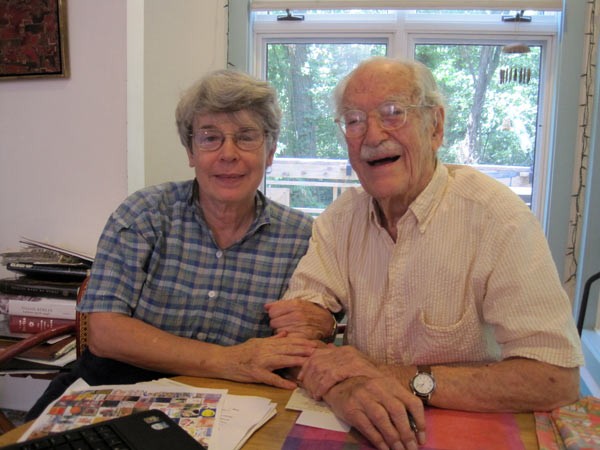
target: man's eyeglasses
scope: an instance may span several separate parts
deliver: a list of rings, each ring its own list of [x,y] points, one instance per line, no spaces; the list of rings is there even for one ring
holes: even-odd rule
[[[242,151],[254,151],[261,147],[264,142],[267,133],[261,130],[252,128],[243,129],[234,133],[224,133],[217,129],[205,129],[199,130],[191,134],[195,147],[202,151],[211,152],[218,150],[223,144],[227,136],[231,137],[235,145]]]
[[[380,126],[386,130],[395,130],[405,126],[407,122],[408,110],[412,108],[421,108],[432,107],[435,105],[403,105],[393,102],[385,102],[372,111],[375,115]],[[360,137],[366,134],[368,127],[368,117],[370,113],[360,110],[348,110],[335,120],[346,137],[351,138]]]

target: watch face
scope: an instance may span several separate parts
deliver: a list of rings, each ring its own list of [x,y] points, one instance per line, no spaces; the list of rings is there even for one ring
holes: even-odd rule
[[[435,387],[435,382],[433,378],[429,374],[425,373],[419,373],[414,377],[413,382],[413,387],[416,392],[420,395],[428,395],[432,393]]]

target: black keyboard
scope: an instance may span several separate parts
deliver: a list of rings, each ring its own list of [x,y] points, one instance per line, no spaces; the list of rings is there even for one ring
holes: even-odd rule
[[[204,446],[197,442],[184,430],[165,414],[157,410],[150,410],[116,418],[71,430],[69,430],[24,442],[2,447],[3,450],[141,450],[159,450],[166,449],[189,450],[207,450]]]

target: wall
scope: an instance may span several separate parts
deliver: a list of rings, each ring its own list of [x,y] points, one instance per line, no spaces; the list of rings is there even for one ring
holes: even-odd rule
[[[98,2],[94,0],[68,1],[68,18],[71,77],[67,79],[0,80],[0,251],[17,248],[19,236],[49,241],[87,252],[93,252],[97,238],[110,212],[126,193],[126,27],[125,2],[114,0]],[[110,33],[105,29],[110,23]]]
[[[174,112],[181,93],[197,80],[201,75],[211,70],[224,68],[226,59],[226,24],[227,12],[225,0],[175,0],[176,7],[163,0],[145,0],[144,26],[145,30],[144,92],[145,152],[145,185],[151,185],[170,180],[193,178],[193,171],[188,167],[187,156],[176,132]]]
[[[108,216],[128,193],[128,172],[144,174],[142,180],[130,185],[130,190],[167,180],[191,178],[192,174],[176,134],[174,123],[174,109],[181,91],[204,72],[225,66],[226,33],[224,0],[178,0],[174,3],[160,0],[69,0],[68,5],[68,23],[71,75],[69,79],[47,79],[0,81],[0,251],[17,249],[20,236],[49,241],[93,254],[96,243]],[[135,47],[127,40],[136,34],[142,37]],[[141,86],[141,95],[127,95]],[[143,71],[135,65],[143,62]],[[132,155],[128,169],[128,154]]]

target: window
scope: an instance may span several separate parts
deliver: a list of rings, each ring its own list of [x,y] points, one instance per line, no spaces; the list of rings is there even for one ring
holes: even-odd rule
[[[557,14],[538,14],[531,23],[518,25],[500,19],[508,12],[474,11],[371,11],[350,10],[346,11],[299,11],[292,14],[305,16],[303,21],[278,21],[277,17],[286,15],[284,11],[256,12],[252,15],[254,46],[252,67],[255,74],[270,81],[277,89],[284,114],[282,133],[274,164],[266,178],[266,193],[273,198],[316,215],[326,207],[345,187],[359,183],[347,161],[344,143],[333,122],[331,93],[338,80],[361,60],[373,54],[415,58],[427,64],[434,72],[448,102],[445,145],[439,151],[440,160],[448,163],[471,164],[508,185],[528,203],[540,219],[543,213],[546,155],[549,129],[546,125],[549,105],[546,99],[558,22]],[[506,53],[503,48],[517,42],[522,53]]]
[[[266,178],[267,195],[282,202],[302,209],[310,214],[318,214],[336,198],[341,189],[350,185],[358,185],[358,181],[347,160],[345,149],[337,138],[338,130],[334,120],[330,94],[338,81],[360,61],[370,56],[386,54],[388,44],[384,41],[355,40],[351,39],[302,42],[303,41],[278,39],[274,42],[266,41],[266,77],[277,90],[281,107],[284,113],[276,158]]]

